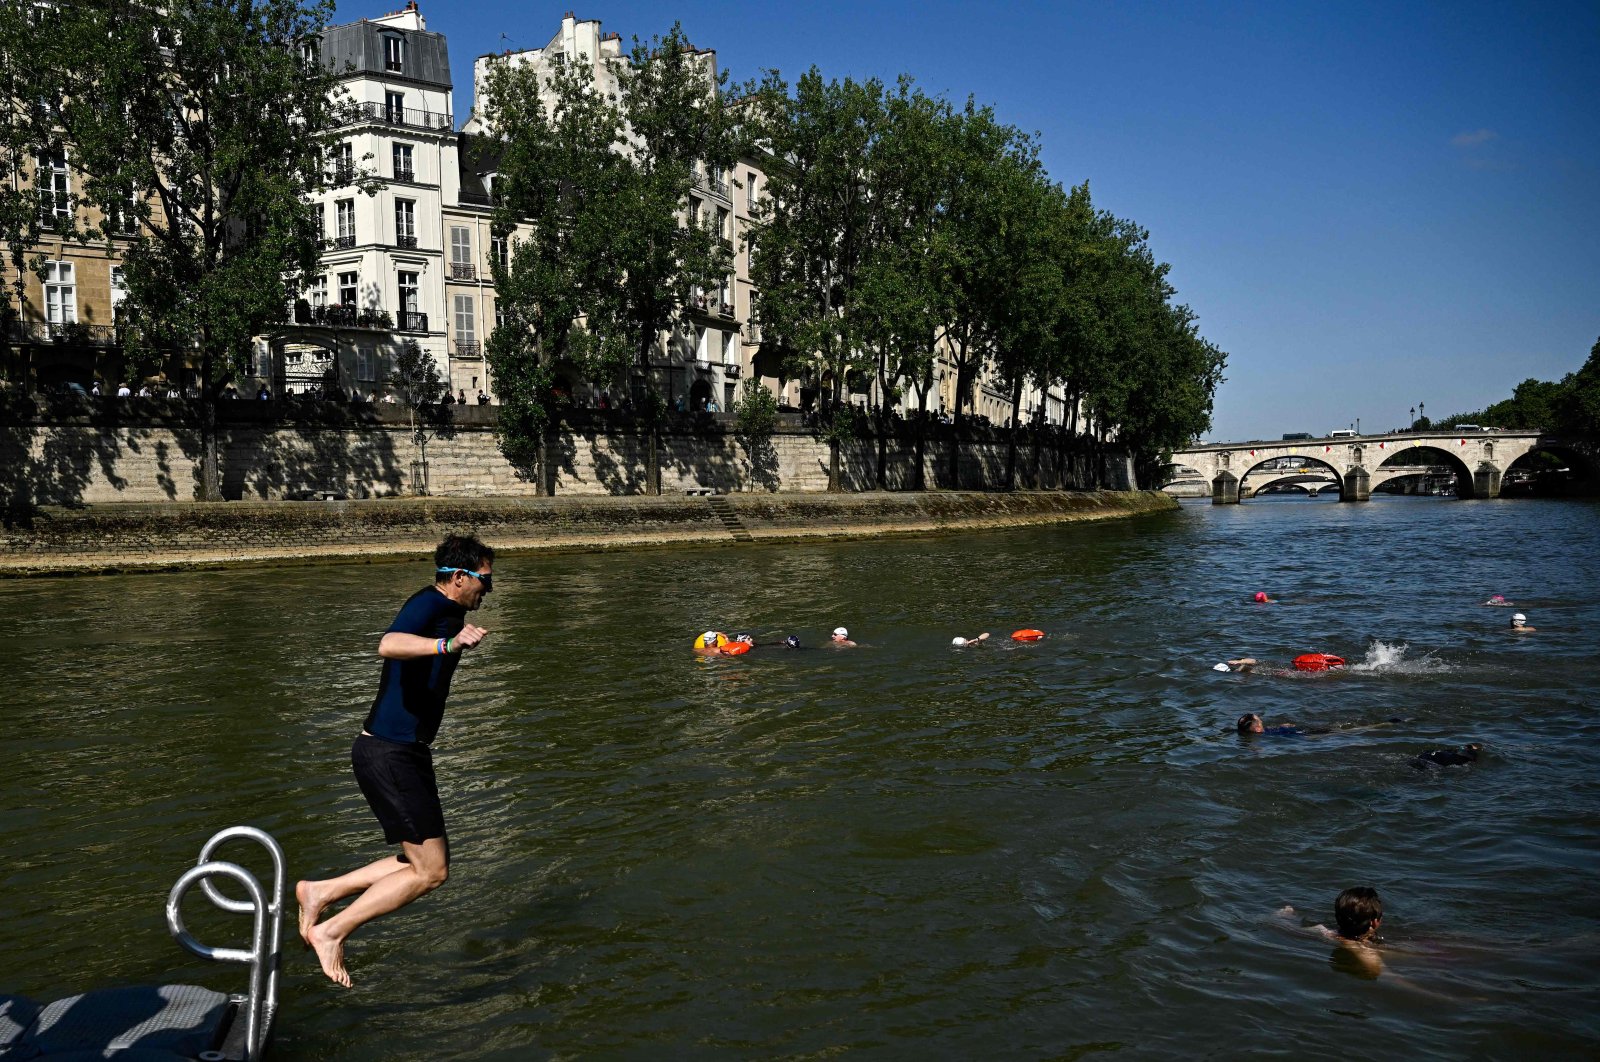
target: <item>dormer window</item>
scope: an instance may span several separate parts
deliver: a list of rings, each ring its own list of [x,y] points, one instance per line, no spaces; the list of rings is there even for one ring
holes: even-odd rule
[[[404,39],[396,35],[384,35],[385,70],[389,72],[403,72],[404,66]]]

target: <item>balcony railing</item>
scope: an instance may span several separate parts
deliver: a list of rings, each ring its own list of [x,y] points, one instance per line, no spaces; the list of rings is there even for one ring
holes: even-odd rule
[[[409,108],[392,107],[384,103],[365,102],[357,105],[360,112],[367,117],[376,119],[393,125],[419,128],[423,129],[448,131],[453,129],[453,116],[447,113],[441,113]]]
[[[415,183],[415,171],[411,168],[396,168],[393,179],[400,182]]]
[[[115,325],[97,325],[79,322],[43,322],[28,324],[13,322],[7,331],[14,342],[52,342],[61,344],[104,347],[117,345],[120,341],[119,330]]]
[[[399,248],[408,248],[415,249],[418,245],[418,238],[414,235],[397,235],[395,242],[395,246]]]
[[[301,300],[295,307],[294,319],[297,324],[339,328],[365,328],[383,330],[395,329],[395,323],[387,311],[370,307],[362,308],[352,305],[311,305]]]
[[[730,379],[737,379],[741,377],[742,367],[737,363],[726,363],[723,367],[723,373],[725,378]]]
[[[397,315],[397,330],[411,332],[428,332],[428,315],[422,312],[408,311],[400,311]]]
[[[488,194],[461,190],[458,195],[459,201],[462,205],[490,206],[494,205],[492,197]]]
[[[727,180],[713,178],[710,174],[702,173],[696,173],[695,183],[702,189],[714,192],[726,199],[730,198],[730,186]]]
[[[481,360],[483,356],[482,346],[480,342],[475,340],[456,340],[454,345],[456,357],[463,359]]]
[[[477,279],[477,269],[475,264],[468,263],[452,262],[450,266],[450,279],[461,281],[473,281]]]
[[[352,234],[334,236],[332,243],[334,248],[339,249],[353,248],[357,238]]]
[[[352,164],[337,164],[334,171],[334,185],[345,186],[353,184],[358,173]]]

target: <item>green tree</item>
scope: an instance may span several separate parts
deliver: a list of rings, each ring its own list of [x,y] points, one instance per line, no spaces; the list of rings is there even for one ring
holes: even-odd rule
[[[608,250],[613,227],[606,210],[625,181],[623,159],[614,147],[622,119],[619,110],[595,85],[588,57],[578,56],[556,67],[546,82],[530,66],[492,63],[482,106],[498,140],[486,149],[498,154],[494,229],[510,247],[505,261],[491,262],[501,322],[489,338],[488,351],[499,400],[498,441],[503,454],[544,493],[552,485],[546,465],[552,367],[563,361],[586,367],[595,361],[596,336],[581,325],[600,292],[622,281],[618,261]]]
[[[878,394],[875,484],[879,490],[887,490],[887,449],[890,409],[903,385],[917,392],[919,413],[915,420],[914,490],[924,490],[927,403],[932,384],[940,326],[928,264],[939,240],[950,176],[949,136],[953,113],[947,101],[926,96],[903,76],[894,92],[884,95],[885,116],[868,162],[876,209],[868,217],[875,230],[868,242],[856,304],[863,343],[870,350]]]
[[[249,370],[253,338],[280,325],[305,273],[316,265],[320,249],[309,197],[326,186],[328,149],[353,112],[341,96],[333,73],[307,48],[332,13],[332,3],[294,0],[170,0],[160,5],[103,0],[61,5],[34,43],[63,92],[57,118],[87,200],[112,223],[133,231],[122,252],[128,300],[137,324],[128,347],[135,360],[150,366],[171,353],[194,361],[200,384],[201,456],[198,498],[221,499],[215,404],[234,377]]]
[[[47,225],[65,235],[72,235],[71,215],[58,220],[54,212],[45,213],[34,171],[39,153],[57,143],[58,130],[53,105],[64,89],[54,81],[38,45],[42,29],[37,23],[54,15],[48,8],[14,3],[0,4],[0,91],[5,92],[0,116],[0,239],[3,243],[9,283],[0,285],[0,355],[7,353],[13,340],[12,327],[19,319],[28,271],[37,267],[42,256],[33,252]]]
[[[1003,305],[1013,292],[1016,267],[1016,227],[1025,224],[1034,205],[1028,194],[1041,173],[1036,146],[1029,137],[998,121],[991,107],[980,107],[971,99],[955,116],[941,239],[937,242],[930,266],[935,302],[941,318],[941,336],[956,371],[955,416],[958,437],[973,392],[995,350],[1004,316]],[[959,488],[959,448],[951,448],[950,481]]]
[[[1556,411],[1556,426],[1561,432],[1584,437],[1591,441],[1600,440],[1600,339],[1596,340],[1587,359],[1581,368],[1563,380],[1564,393],[1558,399]]]
[[[768,192],[759,205],[753,233],[751,275],[758,292],[762,333],[806,363],[805,375],[826,392],[820,410],[823,437],[829,444],[829,491],[841,491],[840,446],[854,436],[853,420],[843,401],[850,374],[871,369],[871,353],[865,347],[860,317],[863,280],[874,238],[883,232],[872,220],[875,208],[868,159],[885,120],[881,82],[828,81],[813,67],[790,88],[774,75],[763,87],[764,144],[777,162],[768,175]]]
[[[747,146],[738,114],[728,101],[726,74],[714,71],[712,56],[693,47],[676,24],[666,36],[636,43],[627,59],[612,62],[622,123],[617,129],[615,150],[622,163],[620,180],[597,206],[609,217],[611,232],[604,251],[610,266],[606,273],[619,279],[597,293],[587,325],[597,338],[595,372],[607,377],[623,377],[632,366],[645,385],[646,492],[660,493],[659,414],[665,407],[656,390],[652,361],[664,335],[694,334],[688,314],[696,292],[719,291],[733,269],[731,234],[717,231],[715,218],[684,218],[698,174],[728,173]]]
[[[428,441],[428,424],[440,419],[440,402],[448,388],[439,371],[436,359],[413,340],[407,340],[401,347],[387,381],[408,410],[413,440],[418,449],[424,477],[418,480],[420,492],[425,493],[426,446]]]

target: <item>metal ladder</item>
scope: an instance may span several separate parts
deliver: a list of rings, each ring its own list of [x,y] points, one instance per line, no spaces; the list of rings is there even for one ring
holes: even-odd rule
[[[87,991],[43,1004],[23,996],[0,992],[0,1058],[38,1059],[136,1056],[153,1060],[220,1062],[257,1062],[263,1054],[277,1009],[279,947],[285,878],[283,852],[271,836],[253,827],[238,826],[219,831],[204,844],[197,865],[183,873],[168,895],[166,913],[169,930],[182,946],[204,958],[250,966],[249,993],[231,995],[196,985],[131,985]],[[180,908],[186,894],[197,881],[214,904],[225,911],[253,913],[254,925],[250,949],[212,948],[201,944],[186,930]],[[252,873],[238,864],[213,858],[216,850],[227,841],[243,838],[265,846],[273,861],[273,886],[270,896]],[[232,878],[244,887],[249,899],[236,901],[217,890],[216,878]]]
[[[178,943],[201,958],[249,965],[249,993],[232,998],[238,1009],[221,1050],[203,1052],[202,1062],[255,1062],[261,1057],[277,1010],[280,943],[285,879],[285,859],[282,849],[267,832],[250,826],[233,826],[217,832],[202,847],[197,865],[183,873],[170,891],[165,909],[169,931]],[[185,927],[180,905],[185,895],[198,882],[208,898],[223,911],[254,914],[250,949],[208,947],[195,939]],[[234,838],[253,840],[269,851],[273,865],[273,887],[269,898],[254,875],[238,864],[212,858],[217,849]],[[221,893],[212,879],[220,877],[232,878],[243,886],[249,899],[237,901]],[[245,1017],[241,1027],[237,1013]]]

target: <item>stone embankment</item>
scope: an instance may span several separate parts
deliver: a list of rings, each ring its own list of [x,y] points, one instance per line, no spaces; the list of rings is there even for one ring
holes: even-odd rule
[[[721,548],[782,539],[845,538],[1049,524],[1142,515],[1176,510],[1177,503],[1159,492],[1038,492],[1003,493],[950,492],[831,494],[751,494],[704,496],[549,498],[417,498],[347,501],[120,504],[38,509],[29,523],[0,529],[0,575],[157,570],[165,568],[427,555],[446,532],[471,531],[505,551],[581,551],[685,544]]]

